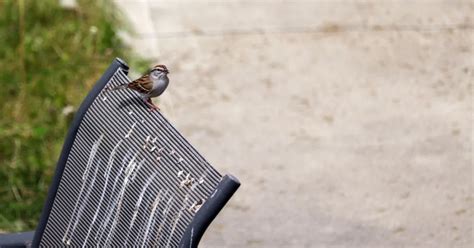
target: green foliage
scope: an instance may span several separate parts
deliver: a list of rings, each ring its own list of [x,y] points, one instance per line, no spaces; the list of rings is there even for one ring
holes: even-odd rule
[[[17,231],[34,229],[40,214],[61,148],[73,114],[70,110],[75,110],[93,85],[114,58],[126,55],[117,34],[117,21],[114,14],[114,10],[107,1],[79,1],[79,6],[74,9],[65,9],[58,5],[59,0],[1,0],[0,5],[0,171],[0,230]]]

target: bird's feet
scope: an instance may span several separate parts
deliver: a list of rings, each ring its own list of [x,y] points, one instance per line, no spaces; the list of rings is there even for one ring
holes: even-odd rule
[[[148,110],[149,112],[160,111],[162,110],[157,106],[152,106],[154,107],[150,107]]]
[[[149,112],[160,111],[160,109],[157,105],[153,104],[152,100],[149,98],[146,100],[145,101],[146,104],[149,108]]]

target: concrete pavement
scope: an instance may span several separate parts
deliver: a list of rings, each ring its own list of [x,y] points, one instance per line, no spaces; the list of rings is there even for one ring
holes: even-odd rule
[[[134,26],[135,36],[130,38],[137,53],[169,66],[172,84],[161,100],[162,111],[219,171],[231,172],[242,180],[242,187],[208,230],[202,242],[202,247],[473,247],[473,182],[472,139],[474,52],[474,3],[470,1],[433,1],[425,0],[403,1],[239,1],[139,1],[115,0]]]

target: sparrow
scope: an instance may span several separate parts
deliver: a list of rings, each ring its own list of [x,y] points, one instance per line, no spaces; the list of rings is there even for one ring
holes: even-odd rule
[[[160,110],[158,106],[154,105],[151,99],[159,96],[165,91],[169,84],[169,79],[167,75],[169,72],[165,65],[160,64],[155,66],[146,74],[137,79],[125,84],[120,85],[107,89],[110,90],[131,89],[139,93],[147,106],[150,107],[150,110]]]

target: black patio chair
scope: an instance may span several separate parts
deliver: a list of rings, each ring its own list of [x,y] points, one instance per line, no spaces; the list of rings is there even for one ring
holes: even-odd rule
[[[204,159],[158,111],[151,112],[135,92],[126,90],[116,91],[106,91],[105,87],[118,85],[130,81],[127,75],[129,67],[123,61],[117,58],[111,65],[86,98],[77,112],[70,129],[57,165],[56,172],[36,231],[24,233],[0,235],[0,246],[31,246],[35,247],[80,246],[142,246],[173,247],[196,247],[206,229],[240,185],[239,181],[231,175],[223,176]]]

